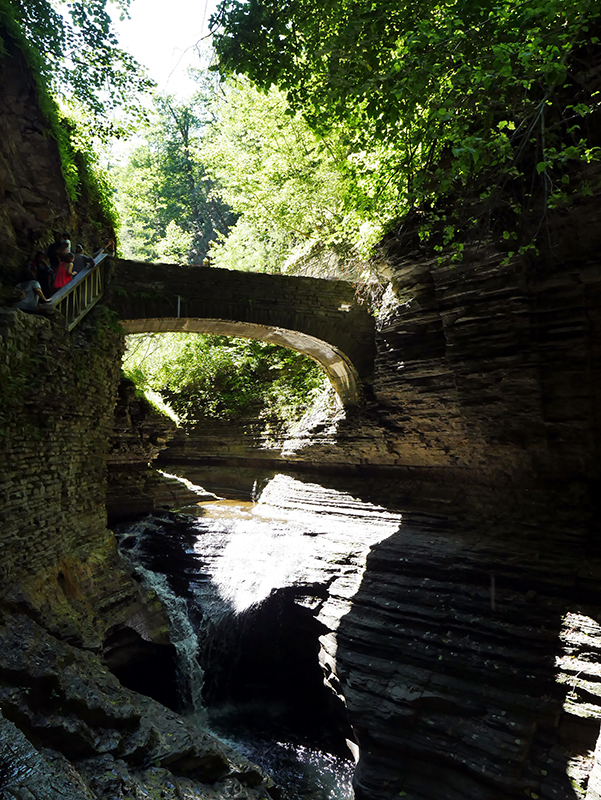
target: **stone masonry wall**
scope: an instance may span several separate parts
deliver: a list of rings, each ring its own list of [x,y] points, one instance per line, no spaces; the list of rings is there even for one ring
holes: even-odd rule
[[[59,321],[5,309],[0,312],[0,389],[2,470],[0,474],[0,546],[2,550],[2,586],[1,607],[26,606],[34,616],[60,635],[89,647],[100,647],[107,627],[137,616],[141,635],[166,639],[165,617],[156,605],[145,615],[142,611],[143,597],[118,560],[114,536],[107,530],[105,503],[106,475],[105,458],[120,367],[123,335],[98,319],[84,323],[72,334],[67,334]]]

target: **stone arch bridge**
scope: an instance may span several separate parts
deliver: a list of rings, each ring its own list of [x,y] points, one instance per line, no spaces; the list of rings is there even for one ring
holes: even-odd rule
[[[115,260],[108,291],[108,305],[119,314],[123,326],[128,333],[186,331],[251,338],[287,347],[311,357],[324,369],[345,407],[356,405],[360,402],[362,384],[371,380],[374,359],[374,321],[365,304],[358,304],[352,285],[344,281],[234,271],[214,268]]]

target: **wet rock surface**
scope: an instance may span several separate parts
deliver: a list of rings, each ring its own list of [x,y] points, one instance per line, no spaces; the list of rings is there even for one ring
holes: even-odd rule
[[[333,670],[335,685],[344,695],[363,755],[356,776],[357,796],[385,798],[404,791],[410,798],[487,798],[528,796],[572,798],[585,795],[601,711],[596,683],[600,629],[596,619],[597,610],[587,584],[588,563],[570,546],[556,549],[545,535],[526,527],[509,530],[458,529],[440,520],[406,514],[399,532],[372,549],[360,588],[334,634],[323,640],[325,664]],[[582,623],[588,629],[586,669],[576,677],[574,659],[561,654],[584,644],[578,629]],[[580,625],[569,624],[577,612]]]
[[[246,664],[249,684],[260,675],[260,649],[282,622],[291,631],[293,602],[317,622],[311,633],[319,638],[319,650],[313,650],[332,693],[329,714],[349,723],[361,754],[354,781],[357,798],[465,799],[525,797],[568,800],[595,797],[598,769],[595,751],[601,718],[600,660],[601,645],[597,585],[600,563],[589,556],[578,526],[487,523],[401,508],[376,508],[359,491],[354,495],[280,476],[268,486],[254,510],[257,519],[275,518],[274,529],[263,540],[257,530],[242,531],[238,546],[207,547],[199,533],[196,568],[212,578],[232,606],[239,605],[238,624],[228,635],[222,628],[208,655],[217,665],[217,694],[240,679],[237,663]],[[272,692],[276,692],[282,656],[267,646],[262,654],[271,667]],[[262,631],[253,641],[244,642],[258,620]],[[193,576],[193,557],[183,559],[189,576]],[[268,609],[277,607],[284,617],[270,616]],[[292,526],[277,530],[277,519]],[[166,569],[179,569],[171,558]],[[248,600],[263,598],[256,607]]]
[[[5,612],[2,617],[0,664],[0,703],[2,707],[0,757],[2,772],[1,797],[22,800],[53,798],[131,798],[135,797],[204,798],[230,796],[267,798],[267,788],[274,786],[259,769],[212,736],[155,701],[124,688],[95,655],[56,639],[28,617],[18,613]]]

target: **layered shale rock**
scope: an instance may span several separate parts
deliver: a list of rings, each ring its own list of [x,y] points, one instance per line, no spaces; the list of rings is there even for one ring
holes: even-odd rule
[[[601,272],[598,256],[601,232],[598,198],[581,198],[570,212],[557,219],[555,249],[528,263],[483,246],[469,251],[463,264],[450,266],[391,240],[388,254],[392,280],[378,320],[376,367],[371,397],[358,415],[332,418],[281,447],[281,455],[298,477],[306,467],[322,473],[319,481],[404,513],[399,529],[372,546],[359,584],[350,590],[342,571],[338,581],[327,568],[314,585],[327,586],[328,597],[316,614],[329,631],[321,636],[321,661],[328,684],[345,705],[361,751],[355,785],[361,799],[407,797],[415,800],[597,797],[600,791],[597,741],[601,710],[599,698],[599,484]],[[210,479],[211,460],[195,465],[190,451],[177,467],[183,475],[191,466]],[[349,527],[347,545],[351,554],[356,543]]]
[[[0,794],[3,800],[84,800],[140,797],[191,798],[247,797],[265,799],[273,784],[255,767],[160,703],[124,688],[107,666],[121,676],[133,666],[142,673],[164,663],[174,679],[173,655],[166,613],[154,594],[142,588],[118,554],[114,536],[106,526],[106,461],[123,350],[123,334],[106,311],[98,308],[69,335],[59,314],[45,318],[6,308],[0,311],[0,400],[2,588],[0,592]],[[76,207],[68,201],[57,147],[37,102],[36,83],[20,51],[2,29],[0,116],[1,277],[12,287],[19,269],[36,247],[48,243],[52,227],[66,228],[91,247],[111,231],[90,213],[84,191]]]
[[[192,504],[208,496],[200,490],[194,491],[185,482],[163,475],[150,465],[174,435],[177,429],[176,423],[164,414],[155,409],[129,379],[121,377],[119,385],[107,455],[108,477],[106,504],[109,519],[112,523],[128,519],[157,510]]]
[[[597,577],[572,531],[523,525],[510,528],[471,526],[421,514],[405,513],[399,531],[371,550],[361,585],[334,632],[323,639],[325,669],[331,672],[336,690],[344,696],[362,753],[355,779],[358,797],[465,798],[502,798],[518,796],[561,798],[585,797],[601,715],[598,681],[600,633],[595,602]]]
[[[61,170],[61,162],[56,141],[47,135],[47,122],[38,104],[36,83],[27,66],[23,55],[3,28],[0,32],[3,44],[0,62],[0,219],[0,251],[4,268],[8,265],[18,268],[33,246],[54,226],[65,228],[69,220],[70,209]]]
[[[107,452],[124,338],[99,311],[69,336],[58,319],[46,319],[11,310],[0,315],[0,386],[3,418],[2,522],[3,580],[0,601],[0,759],[1,795],[8,800],[43,800],[59,796],[73,800],[140,796],[208,798],[234,794],[265,798],[268,782],[260,772],[199,729],[154,700],[124,688],[107,667],[127,679],[127,669],[157,672],[162,665],[165,681],[173,687],[175,676],[167,617],[155,594],[142,588],[118,554],[114,535],[107,529],[104,499]]]
[[[279,476],[268,485],[254,511],[255,517],[289,520],[290,527],[279,531],[276,521],[267,542],[255,533],[252,553],[241,546],[202,552],[203,565],[239,614],[239,631],[220,630],[221,662],[231,671],[246,656],[238,645],[261,607],[240,610],[266,575],[272,576],[273,588],[264,601],[263,624],[269,624],[267,608],[274,604],[292,627],[291,601],[312,615],[321,628],[319,659],[326,683],[343,707],[331,708],[342,724],[345,713],[360,754],[354,785],[358,798],[410,797],[415,800],[525,797],[569,800],[596,797],[598,783],[595,751],[601,716],[601,631],[597,605],[600,564],[589,558],[578,524],[485,524],[412,509],[375,506],[368,501],[369,492],[356,482],[351,493]],[[237,566],[235,552],[244,560],[244,571]],[[271,666],[277,683],[277,659]],[[277,601],[288,596],[288,609]]]
[[[601,783],[599,579],[599,463],[601,416],[601,215],[597,193],[550,219],[551,247],[536,260],[510,259],[490,246],[467,247],[465,262],[452,267],[393,236],[387,246],[391,284],[377,321],[375,372],[362,409],[351,415],[325,415],[268,454],[272,461],[319,469],[337,492],[335,473],[345,474],[346,496],[291,485],[263,498],[272,510],[322,519],[298,530],[292,562],[303,569],[285,574],[281,585],[321,630],[319,659],[328,685],[346,711],[360,750],[355,786],[360,800],[506,800],[525,797],[558,800],[599,797]],[[263,796],[269,785],[262,775],[153,700],[124,688],[104,665],[121,673],[134,663],[140,672],[160,652],[171,652],[166,615],[153,594],[142,589],[119,557],[114,537],[106,526],[106,460],[118,390],[122,335],[100,309],[68,336],[59,323],[7,309],[0,313],[1,475],[0,709],[3,797],[117,798],[143,794],[168,797]],[[57,152],[35,102],[34,82],[9,39],[0,66],[0,190],[3,202],[0,251],[10,276],[56,223],[85,225],[67,201]],[[143,466],[165,442],[166,431],[125,391],[112,450],[115,466]],[[201,457],[224,456],[245,461],[257,447],[231,446],[214,429]],[[189,467],[200,454],[190,443],[171,456]],[[378,502],[384,526],[372,526],[363,503]],[[250,549],[271,581],[269,555]],[[151,496],[143,477],[139,495]]]
[[[167,469],[186,475],[208,463],[244,464],[244,460],[274,467],[283,461],[298,468],[370,475],[387,475],[399,486],[399,494],[443,499],[466,512],[499,515],[544,516],[551,502],[592,518],[599,485],[599,327],[601,323],[601,276],[598,264],[586,257],[539,274],[523,263],[503,264],[503,254],[479,252],[463,266],[443,267],[435,260],[391,254],[393,280],[378,321],[376,366],[372,398],[359,413],[345,415],[335,411],[313,419],[307,427],[269,447],[250,427],[230,436],[224,426],[200,426],[190,432],[184,427],[159,457]]]
[[[280,475],[270,481],[248,519],[233,531],[213,534],[200,518],[190,530],[183,519],[148,520],[144,561],[167,575],[181,594],[200,603],[202,652],[207,699],[218,704],[267,697],[285,702],[305,727],[308,719],[326,731],[318,715],[325,712],[359,754],[354,786],[358,798],[410,797],[415,800],[525,797],[570,800],[595,797],[598,768],[595,753],[601,715],[601,630],[597,608],[599,564],[589,558],[578,524],[526,524],[450,519],[442,507],[427,514],[408,505],[382,507],[370,502],[369,491],[357,480],[348,493],[349,479],[331,478],[328,486]],[[320,693],[311,658],[318,660],[331,698]]]
[[[256,767],[221,742],[151,699],[125,689],[94,655],[56,639],[26,616],[16,613],[3,616],[2,636],[3,646],[0,657],[0,702],[2,709],[0,720],[0,764],[3,798],[44,800],[59,797],[71,800],[147,797],[200,800],[234,795],[266,800],[274,784]]]

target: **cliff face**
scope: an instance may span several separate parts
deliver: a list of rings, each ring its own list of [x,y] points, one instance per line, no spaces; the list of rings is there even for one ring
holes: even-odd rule
[[[517,496],[543,483],[548,487],[555,481],[581,483],[580,491],[586,491],[587,482],[598,480],[599,418],[599,326],[601,319],[601,288],[599,264],[593,251],[582,251],[569,263],[539,265],[538,274],[524,265],[503,266],[501,255],[476,254],[463,268],[442,268],[424,259],[401,258],[396,263],[394,283],[399,304],[380,320],[377,390],[379,420],[387,430],[395,433],[394,462],[408,466],[441,468],[456,481],[486,480],[490,484],[501,482],[503,492],[513,491]]]
[[[116,403],[113,418],[113,426],[107,448],[106,461],[108,469],[108,481],[106,497],[106,505],[109,521],[121,521],[165,508],[198,502],[199,496],[178,480],[161,475],[150,465],[174,434],[177,425],[170,419],[153,408],[143,396],[137,396],[135,385],[123,376],[119,383]]]
[[[59,320],[54,321],[6,309],[0,315],[2,327],[2,443],[3,455],[2,488],[3,502],[1,539],[4,566],[3,601],[26,605],[38,619],[66,637],[87,647],[100,647],[104,631],[97,608],[112,607],[118,620],[137,592],[128,580],[120,587],[114,571],[125,577],[117,562],[115,543],[107,533],[104,500],[106,482],[104,456],[112,421],[112,409],[122,347],[121,336],[109,326],[86,324],[71,337],[66,334]]]
[[[38,87],[24,55],[5,28],[0,26],[0,280],[11,291],[20,270],[37,249],[45,249],[52,240],[53,230],[69,231],[74,244],[81,241],[90,253],[114,236],[112,223],[91,196],[86,180],[80,180],[78,201],[68,198],[59,148],[40,105]],[[69,169],[82,171],[77,163],[79,156],[73,153]],[[69,134],[66,127],[63,133],[67,141]]]
[[[113,798],[152,792],[165,798],[221,796],[246,791],[249,796],[265,797],[266,779],[259,770],[161,704],[125,688],[107,667],[127,681],[126,669],[150,670],[167,685],[174,685],[175,677],[166,613],[154,595],[140,588],[118,555],[114,534],[106,527],[106,457],[111,434],[124,337],[100,311],[67,335],[59,319],[46,319],[11,310],[0,311],[0,391],[2,414],[1,533],[3,582],[0,603],[0,775],[3,797],[66,798]],[[166,690],[159,700],[175,703],[174,693]]]
[[[32,247],[56,224],[64,228],[69,220],[70,210],[61,169],[61,163],[56,142],[46,134],[48,125],[38,103],[35,83],[22,54],[10,37],[0,30],[0,36],[6,52],[0,59],[0,179],[0,252],[4,269],[8,266],[20,267]]]
[[[106,525],[107,452],[113,429],[124,335],[99,308],[68,335],[59,316],[44,318],[5,308],[0,310],[0,544],[2,548],[0,604],[0,794],[5,798],[76,800],[141,796],[206,798],[239,795],[266,798],[267,778],[251,764],[155,700],[127,689],[128,670],[152,670],[167,688],[175,682],[174,660],[166,613],[154,594],[142,589],[118,555],[115,538]],[[37,101],[35,82],[22,55],[5,31],[0,32],[5,49],[0,57],[0,169],[0,276],[12,285],[19,268],[39,245],[49,242],[51,227],[66,229],[90,246],[102,232],[102,220],[91,220],[85,198],[75,206],[68,201],[58,150]],[[140,437],[137,448],[150,458],[153,444]],[[175,705],[175,692],[167,689],[158,700]]]
[[[343,593],[331,592],[334,610],[346,602],[347,611],[323,642],[323,661],[334,687],[344,695],[363,754],[355,777],[359,796],[429,798],[598,797],[594,750],[601,717],[599,694],[598,545],[601,277],[598,258],[598,203],[579,206],[563,223],[563,236],[581,247],[558,246],[559,259],[549,259],[536,270],[515,264],[503,267],[501,255],[481,253],[470,263],[450,270],[416,254],[393,256],[395,301],[380,319],[374,405],[369,420],[340,425],[338,443],[347,453],[357,442],[365,462],[396,465],[398,483],[386,469],[374,495],[405,510],[399,532],[372,548],[360,588],[349,604]],[[369,430],[376,432],[370,449]]]
[[[471,253],[464,264],[451,268],[393,241],[388,252],[393,284],[379,319],[373,395],[360,414],[321,421],[301,435],[281,443],[280,455],[299,476],[301,468],[321,470],[325,482],[403,514],[398,531],[372,547],[357,591],[349,592],[348,580],[315,579],[329,594],[317,617],[329,630],[321,638],[321,660],[326,680],[345,703],[361,752],[355,780],[359,798],[409,797],[413,800],[599,797],[598,738],[601,707],[598,684],[601,644],[599,621],[599,484],[601,273],[599,258],[601,227],[598,197],[591,197],[552,222],[556,245],[535,263],[506,262],[503,254],[482,248]],[[209,429],[205,439],[202,429],[186,437],[181,432],[160,457],[170,468],[200,481],[210,476],[210,463],[242,463],[240,455],[262,462],[275,455]],[[284,508],[297,506],[295,497],[281,500]]]
[[[215,556],[225,562],[214,568],[215,575],[235,574],[231,593],[244,592],[242,577],[252,586],[268,550],[276,550],[280,593],[292,590],[302,608],[313,607],[317,622],[322,626],[320,664],[332,694],[344,703],[360,752],[354,787],[359,798],[411,797],[421,800],[531,797],[568,799],[597,797],[595,750],[601,713],[598,680],[601,633],[597,605],[599,565],[587,558],[576,524],[484,523],[409,508],[406,503],[394,509],[394,484],[382,485],[382,495],[389,497],[386,509],[363,502],[370,493],[359,480],[332,478],[325,487],[280,476],[269,484],[257,507],[258,518],[293,519],[289,543],[258,544],[246,556],[246,568],[242,576],[226,547]],[[221,660],[228,665],[243,657],[236,651]],[[264,604],[275,602],[276,591]]]
[[[204,424],[192,430],[181,429],[160,457],[163,464],[192,466],[213,456],[232,463],[238,458],[286,461],[319,469],[328,464],[361,474],[385,474],[398,481],[400,496],[431,496],[477,514],[536,517],[565,504],[578,514],[588,513],[592,523],[599,479],[600,379],[601,272],[597,255],[600,242],[589,232],[601,230],[597,200],[593,197],[563,221],[563,241],[581,238],[582,248],[568,253],[558,247],[553,258],[533,266],[517,260],[505,265],[503,254],[482,248],[471,253],[463,265],[443,266],[417,252],[402,255],[400,243],[391,243],[388,256],[393,281],[378,320],[376,369],[369,399],[360,414],[321,417],[305,430],[267,449],[263,440],[251,430],[229,436],[223,426]]]

